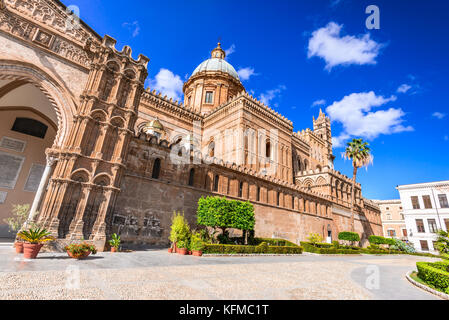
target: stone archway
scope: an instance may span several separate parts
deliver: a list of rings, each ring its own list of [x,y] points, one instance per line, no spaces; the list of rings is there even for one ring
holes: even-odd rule
[[[13,236],[3,224],[3,219],[11,215],[12,204],[30,204],[30,218],[35,213],[46,184],[50,175],[55,158],[46,155],[46,149],[62,150],[69,135],[76,108],[73,97],[52,77],[45,71],[25,62],[0,59],[0,108],[2,127],[0,134],[0,151],[3,170],[0,169],[0,217],[0,236]],[[35,135],[41,126],[43,136]],[[32,124],[27,133],[26,126],[27,122]]]

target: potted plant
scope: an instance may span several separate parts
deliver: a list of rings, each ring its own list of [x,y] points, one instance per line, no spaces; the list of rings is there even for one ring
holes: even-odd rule
[[[24,258],[29,259],[34,259],[37,255],[44,244],[46,242],[54,240],[54,237],[52,237],[50,232],[45,229],[38,227],[32,227],[27,230],[23,230],[18,233],[17,236],[26,242],[23,244],[24,252]]]
[[[196,232],[191,235],[190,243],[190,247],[192,251],[192,255],[196,256],[200,256],[202,255],[202,251],[204,248],[204,242],[203,242],[201,233],[197,232]]]
[[[111,252],[117,252],[121,242],[120,236],[115,233],[111,235],[111,240],[109,240],[109,244],[111,245]]]
[[[175,252],[179,252],[179,248],[186,249],[188,248],[188,242],[190,235],[190,228],[187,221],[182,213],[174,212],[172,218],[172,222],[169,240],[173,243],[174,249]],[[180,246],[179,242],[183,242],[183,247]]]
[[[187,241],[185,240],[181,240],[177,242],[178,247],[177,249],[177,253],[183,255],[187,255],[188,251],[187,245]]]
[[[85,242],[81,242],[83,243],[75,244],[71,244],[67,246],[64,247],[64,249],[68,254],[71,258],[80,259],[86,258],[88,256],[92,253],[92,254],[96,254],[97,250],[95,246],[87,243]]]
[[[16,234],[24,224],[28,216],[30,205],[28,204],[21,205],[13,205],[12,213],[11,217],[9,217],[3,220],[10,227],[8,228]],[[16,248],[16,253],[23,253],[23,241],[20,237],[16,237],[14,244],[15,250]]]

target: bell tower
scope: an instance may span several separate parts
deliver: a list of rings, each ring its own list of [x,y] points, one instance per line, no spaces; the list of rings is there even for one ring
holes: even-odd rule
[[[333,164],[333,159],[335,158],[332,153],[332,144],[331,125],[330,118],[325,115],[325,113],[323,113],[321,108],[320,107],[320,112],[318,118],[315,120],[313,117],[313,132],[324,140],[326,144],[327,152],[328,156],[328,160]]]

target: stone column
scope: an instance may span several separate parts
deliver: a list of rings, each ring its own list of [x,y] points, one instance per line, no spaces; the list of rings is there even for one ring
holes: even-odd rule
[[[56,162],[56,158],[51,156],[47,156],[46,165],[42,176],[36,193],[34,198],[26,224],[27,224],[33,220],[36,213],[36,211],[43,194],[45,186],[47,185],[48,179],[50,175],[52,166]]]

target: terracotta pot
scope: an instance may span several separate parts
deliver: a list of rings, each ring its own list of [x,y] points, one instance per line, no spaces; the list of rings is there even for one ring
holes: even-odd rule
[[[188,251],[188,255],[192,255],[192,251]]]
[[[168,248],[168,253],[172,253],[173,251],[173,249],[172,248]]]
[[[90,255],[91,251],[84,252],[81,254],[73,254],[68,250],[67,249],[67,254],[72,258],[78,259],[82,259],[85,258]]]
[[[111,247],[111,250],[109,251],[113,252],[117,252],[117,248],[115,247]]]
[[[38,244],[24,243],[23,246],[24,258],[27,259],[35,259],[43,245],[44,244]]]
[[[16,253],[23,253],[23,242],[15,242],[14,246],[15,246]]]
[[[198,250],[192,250],[192,255],[195,256],[202,256],[202,251]]]
[[[183,255],[187,255],[188,251],[186,248],[178,248],[177,251],[178,254]]]

